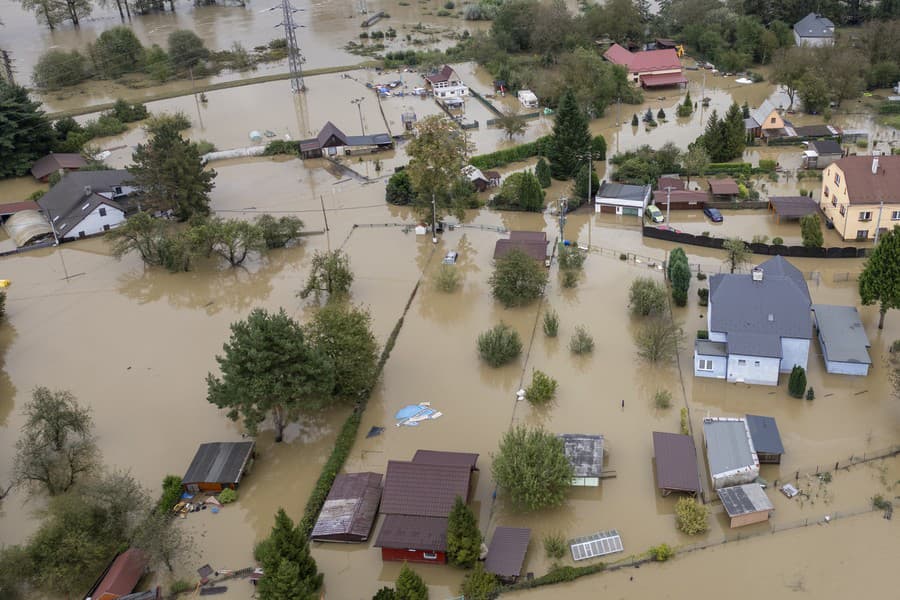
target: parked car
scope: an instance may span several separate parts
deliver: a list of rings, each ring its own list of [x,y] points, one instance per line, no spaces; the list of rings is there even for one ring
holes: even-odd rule
[[[723,222],[723,217],[719,210],[715,208],[711,207],[705,207],[703,210],[704,214],[713,222],[718,223]]]
[[[443,264],[452,265],[456,263],[458,257],[458,253],[454,251],[449,251],[442,260]]]
[[[652,205],[648,205],[645,211],[646,216],[654,223],[660,223],[664,222],[664,215],[657,206],[650,204]]]

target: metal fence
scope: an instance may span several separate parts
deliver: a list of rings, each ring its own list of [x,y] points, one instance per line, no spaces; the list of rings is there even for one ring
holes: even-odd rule
[[[806,467],[794,469],[793,475],[781,482],[797,481],[802,477],[818,476],[824,473],[831,473],[840,470],[846,470],[853,466],[896,456],[900,453],[900,445],[894,445],[887,448],[871,451],[867,451],[857,455],[852,455],[848,458],[816,465],[812,467]],[[775,480],[773,486],[777,487],[779,480]]]

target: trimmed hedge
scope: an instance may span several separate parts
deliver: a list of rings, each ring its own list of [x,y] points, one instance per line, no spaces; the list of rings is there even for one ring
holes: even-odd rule
[[[294,141],[274,140],[267,144],[263,153],[264,156],[284,155],[290,155],[299,156],[299,142]]]
[[[588,565],[575,567],[571,566],[563,566],[555,568],[543,576],[528,580],[520,581],[506,588],[509,590],[518,590],[529,589],[543,586],[572,581],[581,577],[601,572],[606,569],[606,564],[602,562]]]
[[[550,141],[550,136],[544,136],[534,141],[496,152],[475,156],[470,159],[469,163],[479,169],[489,169],[504,166],[510,163],[524,160],[539,155],[546,155],[546,151]]]

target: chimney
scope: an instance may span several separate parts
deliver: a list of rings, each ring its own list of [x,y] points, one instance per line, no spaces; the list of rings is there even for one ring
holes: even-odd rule
[[[753,282],[754,281],[762,281],[763,279],[763,269],[762,269],[758,267],[754,267],[751,272]]]
[[[92,194],[92,188],[90,185],[86,185],[85,187],[84,185],[84,196],[89,198]]]

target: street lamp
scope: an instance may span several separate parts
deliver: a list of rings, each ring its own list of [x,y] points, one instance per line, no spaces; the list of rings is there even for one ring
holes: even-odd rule
[[[361,104],[365,99],[365,97],[359,97],[361,98],[354,99],[349,102],[356,105],[358,109],[360,122],[362,133],[362,135],[365,135],[365,131],[363,121],[361,110]]]

